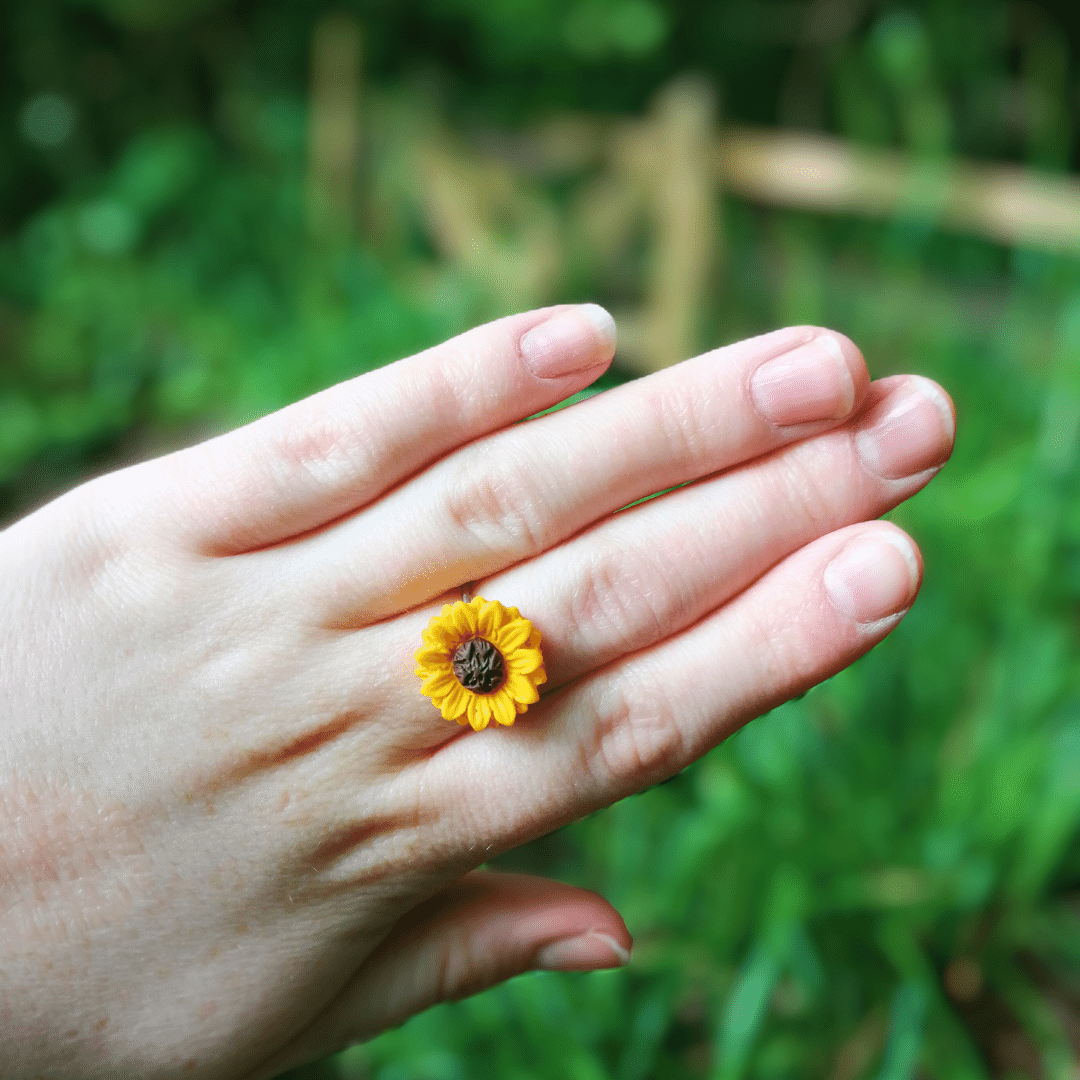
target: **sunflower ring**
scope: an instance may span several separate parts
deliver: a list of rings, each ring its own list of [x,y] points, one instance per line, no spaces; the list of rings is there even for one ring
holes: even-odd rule
[[[440,614],[432,618],[422,633],[424,645],[416,654],[417,674],[422,680],[421,692],[429,697],[445,718],[481,731],[493,720],[508,727],[539,698],[538,685],[547,680],[540,648],[541,634],[516,609],[478,596],[445,605]]]

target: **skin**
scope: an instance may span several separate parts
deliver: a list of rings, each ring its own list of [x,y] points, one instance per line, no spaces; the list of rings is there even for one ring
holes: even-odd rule
[[[798,327],[719,350],[545,417],[517,423],[593,382],[614,354],[613,332],[597,308],[552,308],[503,319],[190,449],[90,481],[0,534],[0,1076],[266,1078],[375,1034],[440,1001],[462,997],[536,966],[576,971],[625,963],[632,941],[619,916],[602,898],[552,881],[475,870],[484,860],[669,777],[760,713],[842,669],[887,635],[912,603],[922,570],[917,551],[896,527],[873,520],[923,487],[950,454],[955,423],[947,395],[928,380],[899,375],[871,384],[858,348],[837,333]],[[442,720],[412,674],[422,627],[471,580],[477,594],[517,607],[541,630],[548,677],[541,699],[512,727],[473,732]],[[617,513],[633,501],[678,484],[680,490]]]

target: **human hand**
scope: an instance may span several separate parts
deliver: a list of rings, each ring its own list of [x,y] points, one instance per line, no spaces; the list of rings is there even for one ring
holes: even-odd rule
[[[849,664],[892,630],[913,600],[922,571],[917,549],[896,527],[872,520],[921,488],[950,454],[954,423],[949,399],[928,380],[902,375],[870,384],[860,353],[844,337],[808,327],[785,330],[714,352],[540,419],[513,425],[594,381],[614,353],[613,327],[596,308],[551,308],[504,319],[190,449],[93,480],[0,533],[0,1072],[4,1077],[268,1077],[372,1035],[439,1001],[466,995],[531,968],[586,969],[622,963],[631,941],[619,917],[600,897],[542,879],[474,871],[490,857],[674,774],[753,717]],[[413,675],[422,629],[471,580],[476,594],[517,607],[540,630],[548,677],[539,700],[515,725],[476,732],[442,720]],[[691,485],[618,513],[634,500],[683,483]]]

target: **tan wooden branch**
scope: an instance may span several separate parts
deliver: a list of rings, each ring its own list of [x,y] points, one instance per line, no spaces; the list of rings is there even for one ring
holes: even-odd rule
[[[434,135],[414,153],[427,224],[433,241],[443,256],[482,283],[505,311],[546,303],[557,284],[564,257],[555,210],[502,162],[479,159],[444,136]]]
[[[768,204],[843,215],[929,219],[941,228],[980,236],[999,243],[1040,248],[1053,251],[1080,253],[1080,180],[1044,175],[1018,167],[981,165],[959,160],[921,161],[895,151],[860,148],[827,136],[726,126],[721,133],[718,152],[718,172],[723,187],[747,199]]]
[[[639,258],[642,237],[647,242],[640,305],[619,314],[621,361],[643,372],[667,366],[695,352],[721,241],[717,194],[721,189],[751,201],[820,213],[925,221],[941,229],[976,235],[1000,243],[1080,255],[1080,179],[1047,175],[1017,167],[986,165],[960,160],[922,160],[898,151],[867,149],[824,135],[716,125],[710,86],[694,79],[678,79],[661,89],[644,117],[614,121],[568,114],[506,140],[500,154],[466,147],[437,124],[394,125],[408,144],[409,197],[418,203],[433,243],[448,264],[479,283],[504,311],[551,301],[569,269],[583,261],[601,274]],[[339,85],[336,95],[324,89],[327,138],[313,137],[312,173],[330,193],[348,173],[347,156],[330,153],[330,103],[355,93]],[[567,212],[560,214],[536,179],[592,172]]]
[[[751,201],[829,214],[929,219],[945,230],[977,235],[998,243],[1066,252],[1080,252],[1080,177],[1051,175],[1023,167],[983,164],[961,159],[927,162],[898,151],[866,148],[826,135],[724,124],[715,139],[718,180],[725,189]],[[643,133],[647,120],[608,124],[586,117],[559,117],[535,130],[536,164],[558,170],[584,167],[601,158],[605,144],[624,143]]]

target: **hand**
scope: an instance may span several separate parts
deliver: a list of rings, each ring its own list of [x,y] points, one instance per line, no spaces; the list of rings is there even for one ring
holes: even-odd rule
[[[587,969],[623,963],[631,941],[618,915],[599,897],[549,881],[474,871],[484,860],[674,774],[753,717],[849,664],[891,631],[913,600],[922,572],[916,548],[896,527],[872,520],[921,488],[950,454],[954,421],[948,397],[929,380],[900,375],[871,384],[858,349],[838,334],[795,327],[717,351],[544,417],[514,425],[594,381],[614,354],[613,326],[600,308],[552,308],[504,319],[427,352],[343,384],[215,440],[87,483],[0,534],[0,1072],[6,1077],[268,1077],[383,1030],[438,1001],[465,995],[531,968]],[[548,677],[541,699],[513,726],[474,731],[443,720],[413,675],[422,629],[471,580],[476,594],[516,607],[540,629]],[[621,507],[675,485],[690,485],[618,513]]]

